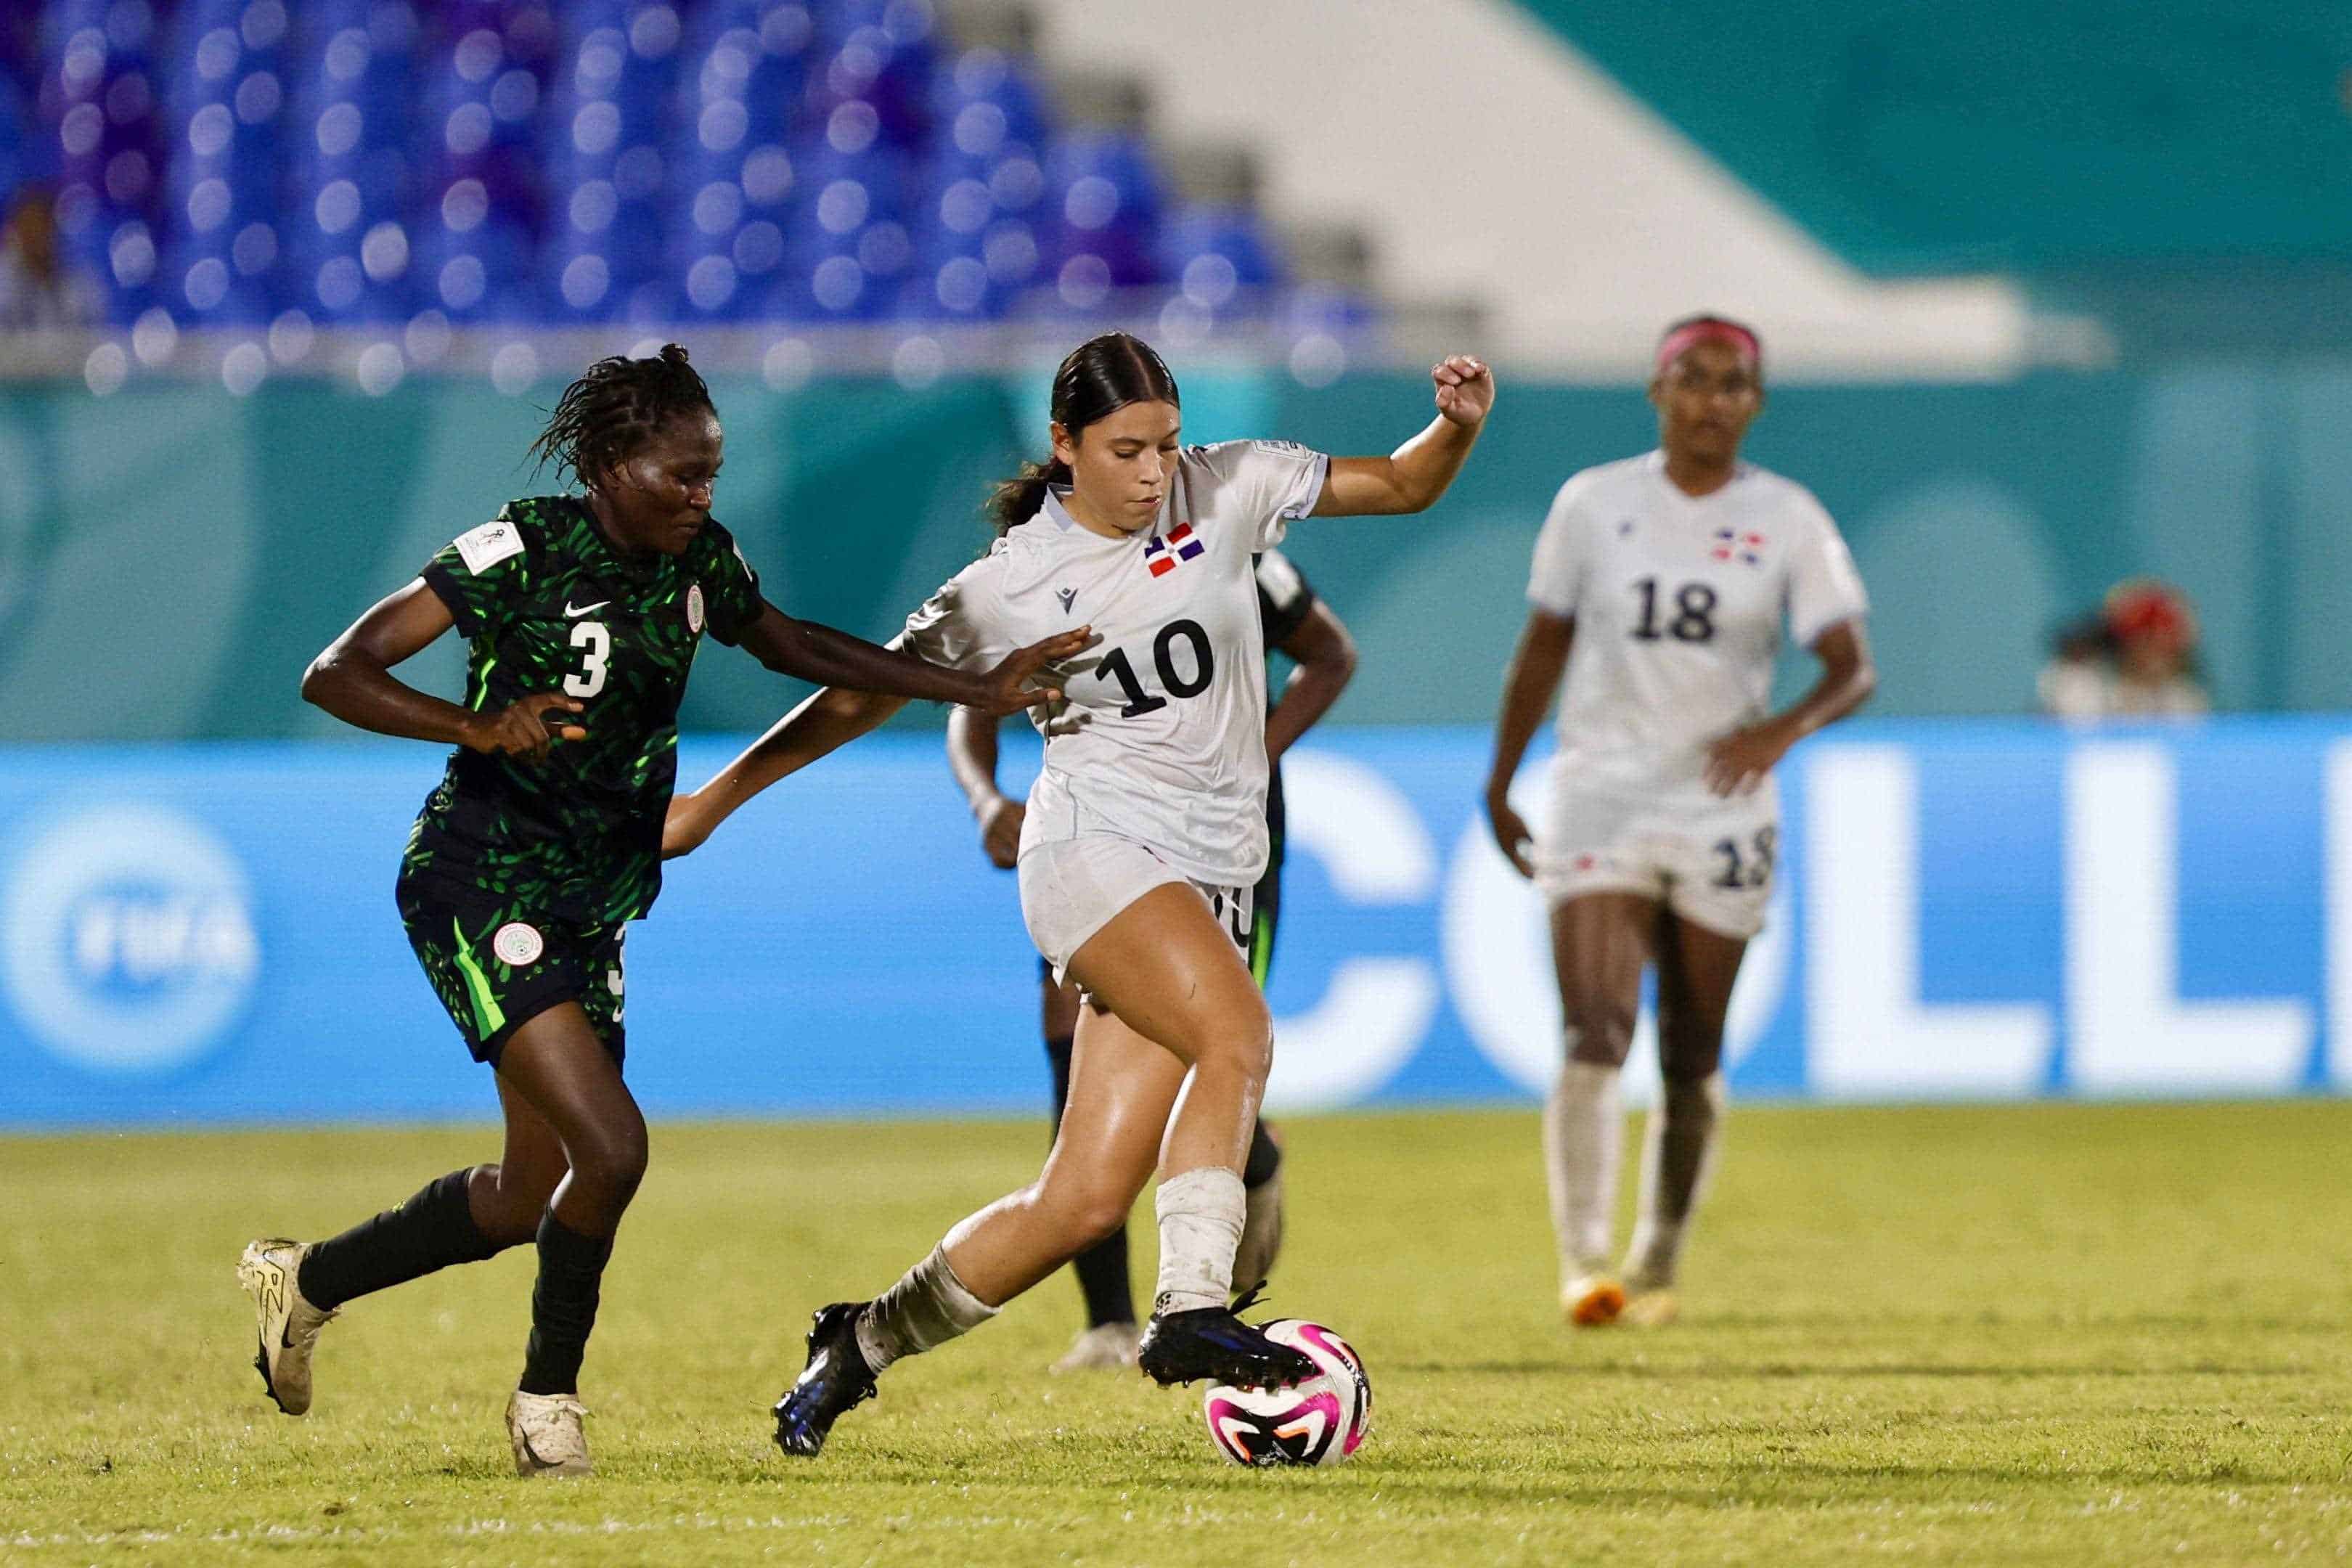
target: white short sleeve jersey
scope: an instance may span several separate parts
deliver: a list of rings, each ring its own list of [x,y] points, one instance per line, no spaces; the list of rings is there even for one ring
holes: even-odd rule
[[[908,620],[904,644],[932,661],[984,668],[1015,648],[1076,626],[1092,625],[1101,642],[1057,675],[1066,700],[1051,712],[1030,710],[1046,740],[1042,773],[1028,799],[1024,845],[1108,831],[1136,839],[1192,879],[1219,886],[1249,886],[1262,875],[1267,858],[1265,653],[1253,555],[1270,548],[1320,497],[1328,458],[1286,443],[1236,442],[1182,450],[1159,518],[1149,531],[1110,539],[1079,526],[1054,494],[1034,518],[1013,529]]]
[[[1559,489],[1537,542],[1528,596],[1536,606],[1577,622],[1559,721],[1559,775],[1581,788],[1651,793],[1687,791],[1695,801],[1709,800],[1702,779],[1706,742],[1765,715],[1784,618],[1792,641],[1808,647],[1831,626],[1865,615],[1868,602],[1847,550],[1828,513],[1806,489],[1767,470],[1742,464],[1727,485],[1706,497],[1691,498],[1667,479],[1661,453],[1580,471]]]

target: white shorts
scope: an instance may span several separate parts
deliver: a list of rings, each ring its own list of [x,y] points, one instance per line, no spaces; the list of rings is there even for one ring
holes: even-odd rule
[[[1656,900],[1684,919],[1730,939],[1749,940],[1762,929],[1778,854],[1778,793],[1769,782],[1753,795],[1710,800],[1696,807],[1686,797],[1664,802],[1557,784],[1536,850],[1537,882],[1551,906],[1591,892],[1628,892]]]
[[[1050,964],[1056,983],[1064,982],[1071,957],[1118,913],[1156,887],[1173,882],[1195,888],[1246,958],[1251,926],[1254,889],[1218,887],[1192,880],[1134,839],[1109,833],[1088,833],[1069,838],[1037,842],[1025,848],[1019,858],[1017,875],[1024,922],[1038,950]]]

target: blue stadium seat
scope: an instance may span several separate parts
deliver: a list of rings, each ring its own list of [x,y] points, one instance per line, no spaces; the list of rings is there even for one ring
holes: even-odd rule
[[[942,143],[972,157],[992,161],[1007,143],[1040,144],[1051,132],[1053,119],[1046,95],[1026,66],[992,48],[974,48],[953,55],[935,74],[931,92],[931,111]]]
[[[539,130],[542,163],[548,174],[549,239],[541,259],[541,293],[561,320],[610,321],[657,284],[667,192],[670,189],[668,110],[685,32],[680,12],[659,0],[589,0],[565,13],[562,43],[555,57],[550,113],[542,116]]]
[[[1045,226],[1056,292],[1064,307],[1083,312],[1094,310],[1109,289],[1148,287],[1163,281],[1158,256],[1158,225],[1162,205],[1161,180],[1146,142],[1140,135],[1091,129],[1069,132],[1053,142],[1045,166],[1051,206]]]
[[[158,231],[163,151],[154,87],[155,26],[152,13],[144,5],[116,6],[102,0],[56,0],[43,15],[40,40],[44,96],[54,107],[54,119],[43,130],[56,150],[60,245],[70,264],[103,280],[110,320],[126,324],[156,302],[161,289]]]
[[[454,323],[526,321],[534,313],[524,281],[529,278],[537,247],[529,228],[495,200],[484,181],[470,175],[449,181],[417,223],[415,262],[415,297],[420,309],[438,310]]]
[[[1280,260],[1248,212],[1163,211],[1162,184],[1149,147],[1136,136],[1061,130],[1032,62],[942,37],[929,0],[47,0],[38,6],[38,100],[0,72],[0,190],[43,174],[58,180],[60,239],[68,262],[103,279],[109,316],[126,324],[159,303],[187,324],[247,325],[295,308],[321,322],[388,323],[429,310],[455,322],[827,320],[986,321],[1021,310],[1090,310],[1118,289],[1179,284],[1199,301],[1262,301],[1282,285]]]
[[[167,178],[161,227],[167,237],[160,301],[184,323],[209,325],[242,324],[266,320],[283,286],[279,203],[285,124],[290,117],[287,79],[292,56],[291,20],[281,0],[190,0],[178,13],[166,79]]]
[[[0,68],[0,204],[12,203],[16,191],[35,178],[36,138],[34,122],[22,92],[8,71]]]
[[[1196,306],[1217,316],[1261,314],[1275,291],[1286,279],[1276,247],[1258,216],[1247,207],[1192,203],[1164,216],[1159,233],[1159,263],[1161,275]]]
[[[877,137],[883,145],[911,151],[928,144],[932,122],[933,19],[928,0],[838,0],[819,16],[819,38],[806,94],[810,124],[822,124],[839,104],[861,100],[877,111]]]

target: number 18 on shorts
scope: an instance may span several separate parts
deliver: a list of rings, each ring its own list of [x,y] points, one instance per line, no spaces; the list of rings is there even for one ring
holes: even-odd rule
[[[1776,790],[1769,783],[1753,795],[1714,801],[1696,810],[1687,802],[1630,798],[1563,785],[1556,787],[1536,856],[1538,885],[1551,905],[1591,893],[1626,892],[1656,900],[1683,919],[1728,938],[1750,939],[1761,930],[1777,863],[1779,807]]]

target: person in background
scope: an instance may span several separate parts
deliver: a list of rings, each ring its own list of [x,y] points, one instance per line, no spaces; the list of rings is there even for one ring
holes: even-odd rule
[[[0,331],[57,331],[89,325],[94,316],[88,300],[63,268],[57,251],[53,201],[47,188],[30,184],[18,193],[0,237]]]
[[[1678,1266],[1724,1120],[1723,1041],[1729,998],[1748,945],[1763,928],[1780,844],[1776,766],[1794,743],[1859,708],[1876,684],[1866,633],[1867,596],[1834,521],[1810,490],[1740,458],[1741,442],[1766,403],[1759,342],[1753,330],[1716,316],[1674,321],[1660,338],[1649,395],[1659,419],[1656,450],[1576,473],[1559,489],[1535,545],[1525,626],[1508,672],[1486,802],[1498,847],[1545,894],[1561,1005],[1563,1059],[1542,1121],[1565,1318],[1577,1327],[1667,1325],[1678,1313]],[[1622,1128],[1619,1077],[1630,1053],[1645,968],[1655,972],[1661,1091],[1647,1125],[1638,1220],[1621,1271],[1610,1267]],[[1509,801],[1509,785],[1565,675],[1548,825],[1539,841]],[[1812,654],[1822,671],[1808,693],[1776,714],[1768,701],[1785,624],[1787,640]]]
[[[2071,721],[2138,718],[2195,718],[2209,712],[2210,704],[2195,661],[2198,628],[2193,608],[2178,590],[2154,578],[2133,578],[2112,587],[2097,615],[2060,630],[2052,657],[2037,680],[2043,712]]]

